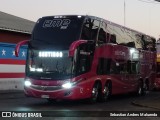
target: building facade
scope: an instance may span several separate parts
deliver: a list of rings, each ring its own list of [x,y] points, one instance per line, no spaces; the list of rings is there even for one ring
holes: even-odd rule
[[[0,42],[9,43],[16,43],[22,40],[26,39],[30,39],[31,33],[34,26],[35,22],[28,20],[12,15],[5,13],[0,11]]]
[[[30,39],[32,30],[34,26],[35,22],[24,19],[19,17],[2,12],[0,12],[0,90],[23,90],[23,82],[25,75],[25,62],[27,50],[27,46],[22,47],[20,51],[20,55],[19,57],[15,57],[15,51],[14,53],[15,46],[19,41]]]

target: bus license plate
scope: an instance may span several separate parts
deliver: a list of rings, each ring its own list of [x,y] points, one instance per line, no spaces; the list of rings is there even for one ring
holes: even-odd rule
[[[41,98],[49,98],[49,95],[41,95]]]

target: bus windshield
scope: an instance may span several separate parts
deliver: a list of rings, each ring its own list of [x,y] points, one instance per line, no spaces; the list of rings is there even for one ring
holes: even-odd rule
[[[69,49],[69,47],[73,41],[77,40],[80,38],[81,28],[83,23],[84,17],[78,16],[51,16],[49,17],[44,17],[38,20],[34,28],[32,35],[31,42],[31,46],[34,48],[40,49],[41,48],[49,48],[63,50]]]
[[[35,79],[52,79],[57,80],[68,79],[72,77],[72,59],[68,57],[68,51],[48,51],[36,50],[30,49],[28,52],[28,61],[26,69],[27,69],[27,76],[31,77]]]

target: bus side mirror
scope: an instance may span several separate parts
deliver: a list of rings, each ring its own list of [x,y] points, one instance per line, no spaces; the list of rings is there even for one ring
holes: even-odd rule
[[[69,57],[75,56],[74,55],[74,53],[77,47],[82,44],[84,43],[88,43],[87,42],[86,40],[76,40],[78,41],[74,41],[71,45],[69,49]]]
[[[17,58],[19,55],[19,51],[21,46],[27,44],[28,44],[29,40],[25,40],[20,42],[16,45],[15,50],[15,54]]]

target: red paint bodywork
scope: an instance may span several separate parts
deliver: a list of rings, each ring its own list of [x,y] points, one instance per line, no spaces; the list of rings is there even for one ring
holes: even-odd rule
[[[16,45],[15,52],[16,57],[20,56],[19,55],[19,51],[21,46],[27,44],[28,44],[29,40],[25,40],[20,42]]]
[[[85,40],[77,40],[79,41],[74,41],[71,45],[69,49],[69,57],[73,57],[75,50],[80,44],[87,43],[87,41]]]
[[[156,86],[154,86],[156,90],[160,90],[160,78],[156,78],[154,85]]]

